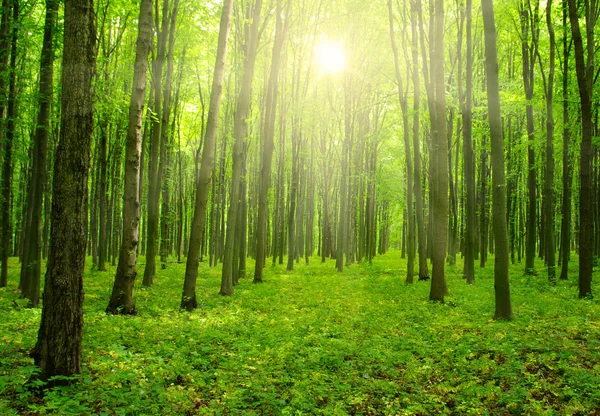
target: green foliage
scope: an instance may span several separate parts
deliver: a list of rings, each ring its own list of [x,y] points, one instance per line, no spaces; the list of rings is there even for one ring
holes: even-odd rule
[[[3,319],[0,325],[0,414],[101,414],[112,415],[165,414],[401,414],[589,414],[600,410],[600,302],[576,299],[576,268],[571,269],[571,280],[549,285],[546,276],[523,276],[521,264],[510,268],[515,319],[509,322],[493,321],[493,269],[477,269],[476,284],[467,286],[461,276],[462,261],[447,267],[450,295],[444,305],[427,301],[428,281],[404,286],[405,265],[394,251],[367,264],[351,266],[342,274],[335,273],[332,261],[322,266],[316,257],[310,266],[300,265],[291,274],[281,267],[267,268],[265,284],[255,285],[244,279],[233,297],[218,296],[220,271],[202,264],[198,290],[200,308],[191,314],[177,310],[184,265],[169,264],[168,269],[159,271],[154,288],[136,290],[138,316],[115,316],[104,314],[114,272],[87,271],[85,278],[84,368],[78,383],[50,391],[38,400],[22,386],[36,370],[28,356],[35,341],[41,310],[16,307],[13,302],[21,303],[14,288],[19,264],[11,258],[10,288],[0,289],[0,307]]]

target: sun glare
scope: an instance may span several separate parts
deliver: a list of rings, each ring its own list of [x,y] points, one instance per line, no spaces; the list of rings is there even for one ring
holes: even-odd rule
[[[315,54],[317,65],[318,65],[320,74],[336,74],[341,72],[345,69],[346,59],[343,43],[340,41],[331,41],[323,38],[316,47]]]

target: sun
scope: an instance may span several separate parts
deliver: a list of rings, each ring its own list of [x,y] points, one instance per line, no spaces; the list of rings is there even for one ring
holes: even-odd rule
[[[346,65],[346,59],[344,47],[342,41],[333,41],[323,38],[315,48],[315,57],[319,70],[319,74],[337,74],[343,71]]]

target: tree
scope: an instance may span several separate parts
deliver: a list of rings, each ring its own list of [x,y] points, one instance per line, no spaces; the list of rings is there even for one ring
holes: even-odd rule
[[[81,372],[81,349],[83,322],[83,274],[85,261],[88,178],[93,120],[91,85],[96,61],[96,33],[93,0],[65,0],[64,21],[64,48],[62,64],[61,130],[59,143],[55,153],[51,240],[45,283],[42,314],[37,343],[33,353],[36,365],[41,368],[40,379],[47,380],[54,376],[70,376]],[[65,380],[56,380],[50,384],[60,384]]]
[[[274,146],[274,135],[278,90],[278,82],[281,52],[285,38],[285,29],[282,14],[283,10],[281,4],[281,0],[278,0],[277,4],[276,19],[276,30],[273,48],[270,74],[268,82],[265,113],[265,122],[261,155],[258,209],[256,247],[256,259],[253,283],[262,283],[263,270],[266,258],[267,224],[268,216],[268,200],[269,190],[271,183],[272,158]]]
[[[209,108],[208,119],[202,153],[202,160],[196,183],[196,199],[191,227],[185,276],[181,304],[181,309],[192,310],[197,308],[196,289],[202,234],[205,227],[208,192],[210,188],[211,173],[215,155],[215,147],[219,113],[221,101],[230,28],[230,24],[233,6],[233,0],[224,0],[221,17],[216,59]]]
[[[53,40],[53,35],[59,4],[58,0],[47,0],[44,30],[44,35],[40,63],[40,80],[38,100],[39,109],[36,127],[33,152],[34,156],[31,180],[29,186],[29,197],[28,214],[29,222],[27,240],[27,250],[23,253],[21,275],[23,296],[30,299],[32,307],[37,307],[39,299],[42,252],[42,209],[44,197],[44,190],[47,180],[47,162],[50,108],[52,102],[53,84],[53,65],[54,61]]]
[[[251,22],[246,29],[248,36],[245,47],[245,58],[244,73],[237,101],[237,106],[234,121],[234,135],[232,175],[230,203],[227,220],[227,230],[222,275],[222,280],[220,292],[223,295],[233,295],[233,276],[234,262],[239,262],[239,242],[236,251],[233,247],[241,237],[237,223],[241,219],[238,213],[242,205],[241,196],[241,177],[244,160],[244,142],[248,135],[247,119],[249,115],[251,100],[252,85],[255,64],[258,47],[260,18],[262,5],[262,0],[257,0],[252,8]]]
[[[492,0],[482,0],[482,9],[484,24],[485,50],[487,81],[488,111],[491,145],[493,201],[492,212],[493,229],[495,246],[494,280],[496,309],[495,314],[495,319],[512,319],[512,310],[508,274],[509,259],[508,240],[508,234],[506,218],[506,184],[504,166],[504,148],[500,104],[496,42],[496,33]]]
[[[147,58],[151,48],[152,30],[152,0],[142,0],[140,7],[134,76],[129,111],[129,123],[127,135],[125,162],[125,174],[123,214],[123,236],[120,251],[118,265],[112,292],[106,311],[115,314],[134,314],[136,310],[133,298],[133,288],[136,277],[137,251],[139,239],[139,181],[142,123],[143,111],[146,89]]]
[[[414,234],[415,228],[414,224],[413,203],[412,197],[413,193],[413,166],[411,157],[410,146],[408,115],[407,94],[403,89],[403,81],[401,75],[398,53],[394,31],[392,1],[388,0],[388,7],[390,34],[395,66],[395,74],[397,83],[398,95],[402,112],[403,122],[403,134],[405,151],[407,182],[406,195],[408,220],[407,245],[408,253],[406,283],[412,285],[414,278],[415,235]]]
[[[472,34],[472,0],[466,0],[466,92],[463,103],[462,116],[464,163],[464,181],[466,185],[466,195],[464,265],[464,274],[469,285],[474,282],[475,227],[475,162],[473,149],[472,132],[472,117],[473,57]]]
[[[591,279],[592,281],[594,231],[592,191],[592,144],[593,130],[592,107],[592,95],[594,75],[594,56],[595,52],[594,33],[597,5],[595,0],[583,0],[583,7],[585,11],[587,46],[587,59],[585,55],[576,0],[568,0],[569,17],[575,52],[575,65],[580,99],[581,115],[580,175],[579,204],[580,227],[579,240],[579,298],[592,297]]]
[[[2,197],[0,200],[0,211],[2,214],[1,228],[2,234],[2,238],[0,250],[1,262],[0,287],[6,287],[8,280],[8,259],[10,247],[11,232],[10,213],[10,201],[11,185],[12,141],[9,141],[8,134],[8,130],[4,119],[6,112],[6,100],[8,97],[5,79],[4,75],[7,70],[8,59],[10,55],[10,41],[9,30],[12,9],[10,0],[2,0],[2,15],[0,25],[0,76],[0,97],[2,101],[0,104],[0,119],[2,122],[2,129],[0,130],[3,147],[2,170]]]
[[[448,192],[448,147],[446,121],[446,108],[444,70],[444,9],[443,0],[435,0],[434,31],[432,58],[432,78],[431,83],[435,98],[432,115],[433,157],[433,197],[432,207],[434,211],[434,233],[430,300],[443,302],[444,298],[447,293],[447,286],[445,278],[445,260],[447,240],[447,229],[449,205]]]

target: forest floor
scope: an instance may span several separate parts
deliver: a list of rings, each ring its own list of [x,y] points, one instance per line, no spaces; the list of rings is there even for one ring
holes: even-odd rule
[[[35,397],[22,386],[35,369],[28,355],[36,339],[41,309],[26,309],[15,288],[18,275],[17,259],[11,259],[9,287],[0,290],[0,415],[13,414],[221,414],[396,414],[419,415],[442,414],[575,414],[600,415],[600,276],[595,272],[594,300],[577,300],[577,264],[573,260],[570,279],[550,286],[541,262],[538,276],[524,276],[523,265],[510,266],[514,320],[494,322],[493,257],[485,269],[477,269],[476,284],[467,286],[461,276],[462,264],[447,267],[449,294],[444,305],[428,302],[429,282],[404,285],[406,263],[397,251],[374,259],[373,264],[352,265],[339,275],[332,260],[323,265],[315,256],[310,266],[298,264],[294,272],[286,272],[284,266],[266,267],[264,284],[254,285],[249,278],[241,282],[232,298],[219,296],[220,267],[209,269],[203,262],[198,285],[199,308],[191,314],[178,310],[185,264],[171,264],[159,271],[153,288],[136,287],[137,316],[108,316],[104,311],[111,291],[114,267],[103,273],[85,268],[84,372],[78,383],[48,392],[42,400]]]

